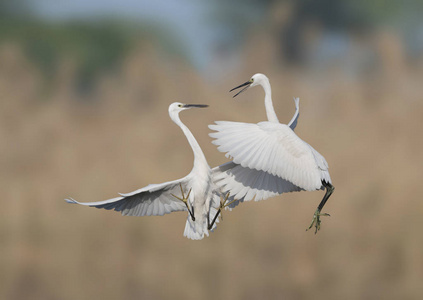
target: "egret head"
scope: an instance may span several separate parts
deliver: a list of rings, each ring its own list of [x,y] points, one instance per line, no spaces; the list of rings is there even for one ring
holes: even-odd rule
[[[178,113],[181,111],[192,108],[203,108],[208,107],[208,105],[200,104],[186,104],[178,102],[173,102],[169,107],[169,114],[174,113]]]
[[[262,85],[262,87],[265,82],[269,82],[267,77],[263,74],[259,73],[257,73],[250,78],[250,80],[230,90],[230,92],[239,88],[243,87],[245,87],[233,96],[234,97],[235,97],[249,88],[257,85]]]

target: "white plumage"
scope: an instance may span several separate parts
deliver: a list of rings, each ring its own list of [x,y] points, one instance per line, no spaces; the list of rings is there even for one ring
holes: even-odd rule
[[[88,206],[110,210],[115,210],[120,212],[125,216],[161,216],[176,211],[188,211],[184,203],[171,196],[172,193],[176,194],[180,193],[180,189],[179,184],[186,185],[187,178],[185,176],[184,178],[159,184],[151,184],[145,187],[130,193],[124,194],[119,194],[122,196],[102,201],[94,202],[86,202],[82,203],[72,199],[67,199],[67,202],[71,203],[75,203]]]
[[[324,165],[325,170],[320,169],[313,154],[313,149],[296,135],[288,125],[269,122],[261,122],[257,124],[252,124],[236,122],[227,122],[221,121],[209,127],[218,132],[210,134],[215,139],[214,144],[219,145],[218,150],[222,152],[226,152],[226,157],[233,157],[233,162],[247,168],[261,170],[289,181],[294,184],[306,190],[313,190],[320,189],[322,185],[321,180],[322,179],[321,172],[327,170],[327,165],[325,160]]]
[[[218,146],[218,150],[225,153],[233,161],[213,169],[215,173],[215,182],[225,191],[230,191],[233,197],[247,201],[252,200],[263,200],[281,193],[305,190],[312,191],[326,188],[327,192],[315,213],[311,227],[315,224],[317,231],[320,227],[320,215],[328,215],[320,212],[333,190],[326,160],[312,147],[297,136],[293,131],[297,124],[299,113],[299,99],[295,97],[296,112],[288,125],[280,124],[272,104],[270,82],[264,74],[255,74],[250,80],[231,90],[244,87],[236,96],[250,87],[260,84],[265,90],[265,106],[268,120],[257,124],[222,121],[217,121],[215,125],[209,125],[210,129],[217,131],[209,135],[216,140],[212,142]],[[231,207],[235,206],[239,203],[233,203]]]
[[[93,207],[119,211],[126,216],[159,216],[176,211],[189,211],[184,233],[185,236],[191,239],[197,240],[209,235],[208,230],[213,230],[217,224],[210,224],[210,219],[214,219],[220,210],[220,199],[221,194],[214,184],[212,177],[212,172],[200,147],[189,129],[183,124],[179,118],[180,111],[195,107],[207,107],[207,105],[200,105],[184,104],[176,102],[169,105],[169,114],[171,119],[181,128],[192,148],[194,155],[194,165],[192,170],[186,177],[176,180],[158,184],[151,184],[145,187],[130,193],[123,194],[119,197],[103,201],[81,203],[71,198],[65,200],[69,203],[75,203]],[[185,199],[186,203],[180,200]]]

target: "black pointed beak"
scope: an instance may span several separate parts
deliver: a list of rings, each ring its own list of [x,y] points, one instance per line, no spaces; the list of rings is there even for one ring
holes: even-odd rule
[[[249,88],[252,83],[251,81],[248,81],[230,90],[229,92],[233,91],[239,88],[244,87],[244,88],[234,95],[233,98],[235,97],[246,90],[247,89]]]
[[[208,105],[200,104],[186,104],[182,107],[187,108],[204,108],[208,107]]]

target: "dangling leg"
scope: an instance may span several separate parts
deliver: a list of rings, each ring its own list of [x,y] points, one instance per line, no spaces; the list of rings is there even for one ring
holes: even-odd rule
[[[319,229],[320,231],[320,225],[321,223],[320,216],[330,216],[329,214],[325,213],[321,213],[321,211],[334,190],[334,189],[333,185],[324,181],[322,181],[323,186],[326,188],[326,192],[316,211],[315,212],[311,223],[307,230],[311,229],[314,225],[316,229],[315,230],[315,235]]]
[[[193,206],[191,211],[188,204],[188,199],[192,189],[190,187],[190,189],[187,196],[185,197],[181,183],[180,182],[180,186],[182,197],[182,198],[179,197],[173,194],[170,194],[173,196],[184,203],[186,206],[191,217],[193,221],[195,221],[194,212],[194,208]]]
[[[221,199],[219,209],[212,221],[211,225],[209,221],[210,219],[208,214],[208,230],[210,230],[213,226],[217,219],[219,215],[220,213],[221,215],[222,210],[223,209],[231,204],[237,200],[236,198],[228,203],[227,202],[228,199],[230,194],[228,191],[227,193],[224,200],[222,196],[220,196]],[[223,217],[221,216],[222,221],[223,219]]]

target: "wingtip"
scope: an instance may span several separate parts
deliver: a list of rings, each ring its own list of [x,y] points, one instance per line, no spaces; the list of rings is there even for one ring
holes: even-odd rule
[[[73,204],[77,204],[78,202],[77,201],[70,197],[71,198],[67,198],[64,200],[68,203]]]

